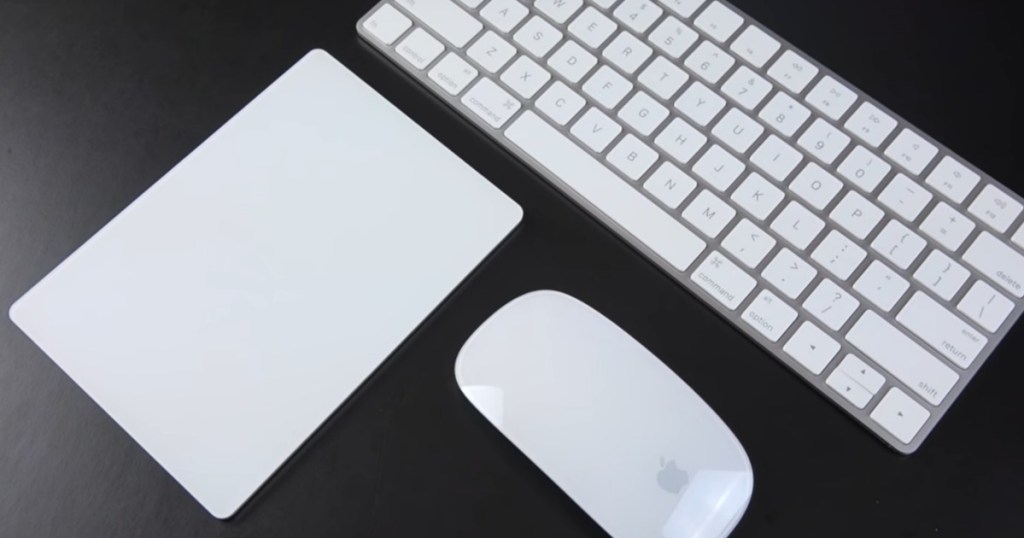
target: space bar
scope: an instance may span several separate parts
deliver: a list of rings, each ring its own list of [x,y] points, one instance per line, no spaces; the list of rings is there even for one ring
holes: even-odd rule
[[[505,132],[505,136],[513,143],[655,253],[681,272],[687,270],[706,247],[706,243],[611,171],[531,111],[525,111]]]

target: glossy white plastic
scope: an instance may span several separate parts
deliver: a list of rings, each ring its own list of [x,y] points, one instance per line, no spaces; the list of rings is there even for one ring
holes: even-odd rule
[[[460,351],[456,364],[457,384],[476,408],[604,529],[615,537],[714,538],[728,536],[743,515],[753,491],[753,472],[748,458],[736,437],[710,407],[660,360],[608,319],[580,301],[559,292],[539,291],[520,297],[497,311],[475,332]]]

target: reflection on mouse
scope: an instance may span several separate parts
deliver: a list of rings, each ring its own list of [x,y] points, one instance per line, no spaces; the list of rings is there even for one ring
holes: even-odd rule
[[[727,536],[736,526],[750,501],[754,478],[748,457],[736,437],[708,405],[662,362],[611,321],[578,300],[556,291],[537,291],[518,298],[496,312],[467,340],[456,361],[456,379],[465,396],[489,421],[613,537],[714,538]]]

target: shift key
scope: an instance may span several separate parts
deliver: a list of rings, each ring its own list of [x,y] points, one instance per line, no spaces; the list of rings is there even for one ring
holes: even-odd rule
[[[935,356],[912,340],[873,311],[868,310],[847,334],[847,340],[859,349],[872,360],[890,373],[932,405],[940,405],[959,380],[959,375]]]

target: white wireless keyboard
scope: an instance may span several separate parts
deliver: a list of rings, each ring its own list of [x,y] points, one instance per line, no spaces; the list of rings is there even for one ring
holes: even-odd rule
[[[684,286],[895,449],[906,454],[915,451],[1020,316],[1024,307],[1024,234],[1021,198],[726,2],[699,0],[384,0],[358,24],[361,35],[481,129],[598,218]]]

